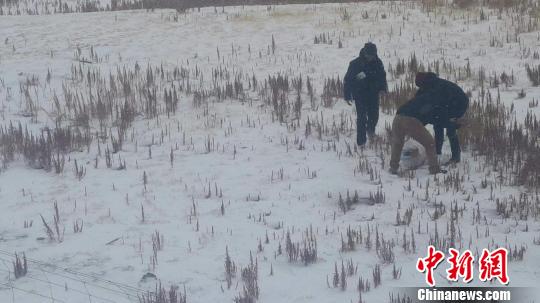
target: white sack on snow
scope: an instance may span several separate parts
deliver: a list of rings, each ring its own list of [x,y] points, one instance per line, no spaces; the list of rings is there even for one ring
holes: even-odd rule
[[[421,144],[416,141],[412,139],[408,139],[405,143],[402,151],[400,165],[403,169],[408,170],[413,170],[418,168],[424,164],[426,160],[426,153],[425,149]]]

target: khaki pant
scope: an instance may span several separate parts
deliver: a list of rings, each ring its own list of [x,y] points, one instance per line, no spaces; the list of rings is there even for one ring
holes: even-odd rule
[[[401,153],[405,142],[405,137],[409,136],[424,146],[429,167],[430,173],[437,173],[439,170],[436,153],[435,144],[433,137],[418,119],[406,116],[396,115],[392,125],[391,152],[390,169],[397,171],[399,167],[399,162],[401,157]]]

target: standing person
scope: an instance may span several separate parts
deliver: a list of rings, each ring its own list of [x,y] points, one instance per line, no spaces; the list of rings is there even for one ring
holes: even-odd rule
[[[431,100],[427,94],[423,94],[412,99],[400,107],[397,112],[392,125],[391,148],[390,173],[397,174],[402,151],[405,141],[405,137],[409,136],[421,144],[425,148],[430,174],[436,174],[444,171],[440,169],[437,159],[436,153],[435,142],[432,136],[425,127],[426,124],[436,122],[440,114],[441,109],[439,105]]]
[[[449,163],[458,163],[461,159],[461,150],[457,130],[460,126],[459,121],[464,115],[468,108],[469,103],[469,99],[465,92],[455,83],[439,78],[435,73],[429,72],[420,72],[416,74],[415,82],[419,89],[416,95],[419,96],[424,95],[430,98],[441,106],[440,116],[433,125],[435,135],[436,151],[437,155],[441,154],[444,141],[444,134],[445,130],[450,143],[451,153],[452,154]]]
[[[350,62],[347,72],[344,78],[344,98],[349,105],[354,99],[357,113],[357,145],[362,146],[367,142],[366,131],[370,138],[374,136],[379,117],[379,92],[387,90],[386,73],[382,62],[377,54],[377,48],[375,44],[369,42],[364,45],[360,52],[359,57]]]

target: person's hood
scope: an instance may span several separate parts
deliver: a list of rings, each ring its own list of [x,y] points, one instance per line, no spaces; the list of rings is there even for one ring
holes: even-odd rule
[[[360,52],[360,56],[363,56],[364,54],[371,55],[375,57],[377,57],[377,46],[373,43],[369,42],[364,45]]]
[[[418,72],[416,75],[415,79],[415,83],[417,87],[421,88],[425,87],[429,87],[438,77],[436,73],[430,72]]]

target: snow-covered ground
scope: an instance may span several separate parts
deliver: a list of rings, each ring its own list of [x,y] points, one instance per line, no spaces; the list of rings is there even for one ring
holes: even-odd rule
[[[535,200],[534,190],[497,184],[497,174],[482,166],[483,160],[465,151],[462,162],[446,176],[431,177],[424,166],[412,178],[388,175],[388,150],[372,144],[363,152],[347,152],[354,142],[354,109],[338,98],[331,108],[320,106],[325,78],[342,78],[349,63],[367,40],[376,43],[387,70],[395,69],[399,58],[407,61],[414,53],[419,62],[452,65],[458,73],[440,75],[458,81],[476,98],[479,93],[476,77],[461,77],[468,64],[474,74],[483,69],[487,77],[505,72],[514,75],[515,84],[489,89],[513,110],[519,122],[528,114],[540,111],[529,103],[540,98],[540,88],[531,86],[524,65],[540,63],[533,55],[540,47],[540,31],[525,32],[526,15],[516,21],[515,14],[484,8],[423,10],[418,2],[402,2],[288,6],[208,8],[182,14],[167,10],[110,12],[40,16],[0,16],[0,91],[2,126],[15,125],[39,135],[45,127],[54,128],[56,119],[66,110],[63,126],[74,124],[66,109],[66,90],[81,93],[82,103],[94,102],[99,90],[88,84],[88,71],[97,73],[107,81],[121,70],[140,70],[135,79],[147,79],[148,68],[154,71],[152,83],[157,88],[159,108],[164,109],[162,91],[173,87],[180,93],[177,112],[150,118],[136,115],[120,151],[112,155],[111,169],[106,166],[105,149],[112,149],[111,138],[94,138],[90,146],[66,154],[63,173],[31,168],[20,154],[0,171],[0,302],[101,302],[136,302],[144,290],[154,289],[156,280],[141,278],[151,272],[167,287],[174,285],[187,294],[188,302],[230,302],[243,291],[241,268],[249,267],[251,257],[258,265],[259,302],[358,302],[358,278],[370,280],[371,290],[361,294],[364,302],[384,302],[397,286],[424,286],[424,276],[415,270],[416,258],[426,255],[430,237],[449,238],[453,206],[460,209],[455,240],[459,250],[470,249],[479,257],[482,248],[526,248],[523,259],[509,262],[510,286],[536,286],[540,275],[540,225],[536,216],[502,218],[496,211],[496,200],[510,199],[526,192]],[[277,74],[303,78],[301,117],[286,116],[281,124],[257,92],[267,78]],[[243,83],[242,97],[219,100],[212,96],[196,107],[193,92],[211,89],[236,77]],[[286,249],[287,235],[301,247],[307,233],[316,239],[317,261],[306,266],[300,261],[290,262]],[[355,269],[347,278],[347,290],[332,287],[334,270],[351,261]],[[14,252],[28,257],[28,275],[15,279],[13,271]],[[348,228],[362,232],[361,240],[351,252],[341,250]],[[61,239],[49,240],[41,216],[52,227],[56,202]],[[361,201],[344,214],[339,205],[339,197],[353,196],[356,190]],[[229,289],[225,273],[226,250],[238,269]],[[435,275],[439,286],[462,285],[448,282],[442,265]],[[307,120],[329,128],[319,137],[314,125],[311,135],[306,133]],[[176,67],[188,73],[180,78],[161,77],[156,68],[172,74]],[[387,249],[376,249],[376,239],[392,247],[393,262],[383,257]],[[376,263],[381,265],[382,283],[375,289],[372,276]],[[377,130],[382,138],[392,116],[383,114]],[[307,76],[315,89],[315,106],[311,106],[306,87]],[[105,118],[105,133],[116,135],[117,126]],[[389,87],[398,86],[406,76],[396,79],[388,72]],[[385,202],[373,204],[369,197],[383,192]],[[397,224],[396,215],[403,219],[412,210],[410,224]],[[101,130],[96,118],[90,122],[92,136]],[[153,234],[164,240],[160,248],[153,250]],[[75,161],[87,171],[78,179],[75,172]],[[332,43],[313,43],[321,34],[328,36]],[[292,87],[286,99],[293,103],[297,96]],[[393,267],[402,271],[398,280],[392,276]],[[74,77],[73,69],[82,67],[82,77]],[[256,77],[259,88],[247,88]],[[74,224],[83,225],[82,231],[74,233]],[[484,286],[477,278],[470,285]],[[145,98],[136,92],[138,103]],[[525,98],[516,98],[523,89]],[[448,176],[458,176],[459,183]]]

